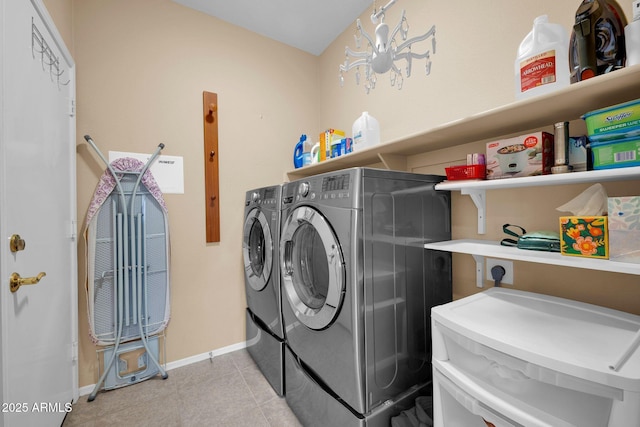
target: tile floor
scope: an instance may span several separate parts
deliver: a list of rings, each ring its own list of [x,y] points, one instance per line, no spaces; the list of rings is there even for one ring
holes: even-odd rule
[[[134,385],[99,393],[92,403],[87,402],[87,396],[81,396],[65,419],[62,427],[82,426],[93,427],[117,425],[141,427],[146,426],[180,427],[197,426],[297,427],[301,425],[287,405],[285,399],[276,395],[245,349],[168,371],[169,376],[165,381],[158,376]]]

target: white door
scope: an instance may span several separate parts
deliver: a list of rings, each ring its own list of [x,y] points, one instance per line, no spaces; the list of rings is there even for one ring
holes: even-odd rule
[[[75,71],[73,62],[50,18],[40,0],[0,0],[1,91],[0,182],[0,363],[1,402],[0,426],[55,426],[61,424],[71,401],[77,398],[77,276],[75,184],[75,121],[73,107],[75,92]],[[10,290],[10,278],[14,272],[24,278],[41,278],[38,284],[21,286],[15,293]],[[24,248],[17,244],[11,249],[10,240],[11,235],[19,235],[24,242]]]

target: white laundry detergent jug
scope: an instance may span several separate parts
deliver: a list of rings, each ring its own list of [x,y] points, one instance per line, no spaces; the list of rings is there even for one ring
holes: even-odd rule
[[[353,151],[357,151],[369,147],[376,145],[380,142],[380,126],[378,120],[368,114],[368,112],[363,112],[361,116],[355,121],[352,128],[353,144]]]
[[[570,73],[568,56],[569,42],[568,33],[562,25],[549,23],[547,14],[535,18],[533,28],[520,44],[515,62],[515,91],[517,100],[552,92],[570,85]]]

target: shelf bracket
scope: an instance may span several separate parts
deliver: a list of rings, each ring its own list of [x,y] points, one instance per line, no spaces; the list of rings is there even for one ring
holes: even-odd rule
[[[403,155],[394,154],[386,153],[378,153],[378,157],[380,160],[388,170],[407,171],[407,157]]]
[[[479,190],[477,189],[461,189],[461,194],[465,194],[470,196],[475,204],[477,209],[478,225],[478,234],[486,234],[486,193],[484,189]]]
[[[484,278],[483,273],[484,275],[485,257],[481,255],[472,254],[476,264],[476,285],[479,289],[484,287]]]

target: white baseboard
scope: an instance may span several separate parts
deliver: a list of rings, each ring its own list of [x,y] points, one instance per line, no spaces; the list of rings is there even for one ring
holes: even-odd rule
[[[212,358],[218,356],[246,348],[246,342],[242,342],[208,352],[171,362],[166,363],[164,367],[168,371]],[[95,387],[95,384],[84,386],[79,388],[79,395],[82,396],[89,395]]]

